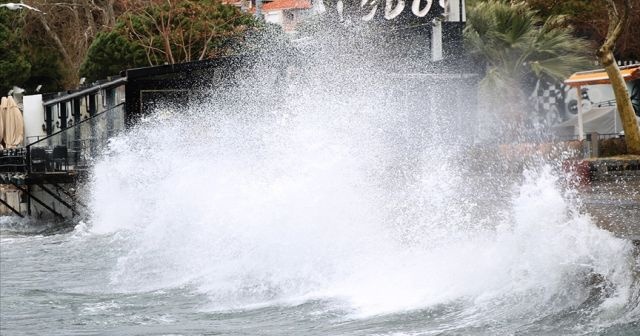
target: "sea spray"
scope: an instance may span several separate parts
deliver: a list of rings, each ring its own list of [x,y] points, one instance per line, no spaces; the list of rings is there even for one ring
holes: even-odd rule
[[[589,301],[594,285],[588,281],[595,274],[607,279],[600,299],[602,309],[620,309],[628,302],[632,280],[629,269],[630,245],[595,226],[587,215],[580,213],[564,195],[556,174],[548,165],[525,171],[523,180],[513,185],[511,197],[502,201],[499,219],[469,216],[468,211],[477,204],[464,189],[471,187],[457,168],[460,151],[442,151],[437,143],[427,144],[436,149],[401,155],[408,143],[385,137],[374,113],[349,115],[350,105],[328,113],[320,103],[300,111],[301,102],[296,102],[296,111],[282,119],[262,119],[226,118],[218,128],[194,119],[150,122],[113,141],[108,155],[96,165],[92,184],[94,213],[90,229],[97,234],[120,232],[127,243],[111,274],[111,285],[114,291],[137,292],[185,286],[210,297],[211,304],[201,309],[223,310],[320,300],[332,302],[360,317],[406,311],[461,301],[474,324],[489,318],[539,319]],[[181,135],[189,129],[201,136],[197,140]]]
[[[361,319],[420,311],[443,315],[444,322],[431,330],[475,330],[491,324],[499,335],[524,330],[534,334],[550,324],[560,333],[578,333],[566,319],[590,332],[604,325],[637,319],[630,263],[631,245],[596,227],[561,186],[559,173],[542,159],[521,173],[505,172],[500,158],[482,161],[481,170],[470,169],[467,130],[455,121],[462,118],[446,108],[452,94],[436,82],[418,78],[400,79],[375,67],[345,50],[326,50],[318,54],[307,53],[309,67],[298,70],[284,89],[274,93],[259,72],[246,72],[238,87],[213,88],[208,94],[177,111],[161,111],[115,139],[93,169],[90,189],[92,216],[89,227],[93,234],[115,237],[119,257],[112,262],[107,291],[118,293],[151,293],[181,289],[208,298],[201,311],[220,313],[284,307],[312,308],[315,314]],[[278,103],[260,104],[259,98],[282,94]],[[422,87],[428,88],[429,96],[414,94]]]

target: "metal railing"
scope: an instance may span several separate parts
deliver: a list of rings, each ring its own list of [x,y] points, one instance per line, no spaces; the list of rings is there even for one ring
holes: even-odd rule
[[[125,128],[124,104],[120,104],[97,114],[74,125],[28,145],[26,149],[26,156],[27,172],[32,173],[47,173],[85,170],[89,167],[92,158],[96,157],[108,143],[109,139]]]
[[[4,149],[0,150],[0,172],[25,172],[27,164],[26,163],[26,148],[12,148],[10,149]]]
[[[609,100],[595,103],[594,105],[599,108],[606,107],[616,107],[617,105],[617,103],[615,99],[611,99],[613,100]]]

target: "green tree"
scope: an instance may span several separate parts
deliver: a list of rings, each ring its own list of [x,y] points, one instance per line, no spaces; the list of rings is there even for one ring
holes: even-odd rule
[[[110,75],[114,75],[128,68],[185,62],[206,59],[234,53],[249,31],[256,27],[256,23],[251,14],[242,12],[237,7],[222,4],[219,0],[201,0],[171,1],[148,0],[132,2],[128,5],[124,14],[118,17],[116,25],[112,30],[98,34],[90,47],[80,71],[81,75],[93,81]]]
[[[223,4],[218,0],[188,0],[186,1],[159,1],[139,2],[118,20],[124,24],[124,34],[131,41],[136,43],[144,48],[149,65],[167,63],[171,64],[206,59],[228,54],[232,52],[234,44],[240,42],[249,28],[254,26],[255,22],[252,15],[241,11],[235,6]]]
[[[526,0],[532,9],[537,10],[542,17],[554,15],[562,15],[566,16],[568,21],[575,29],[576,36],[582,37],[591,41],[598,46],[602,45],[606,39],[609,28],[609,20],[607,7],[603,1],[565,0]],[[640,21],[640,1],[635,0],[636,5],[629,9],[628,22],[625,28],[621,33],[615,44],[614,53],[617,59],[626,60],[640,60]],[[615,3],[622,4],[623,0],[614,0]]]
[[[21,25],[26,54],[36,53],[46,56],[55,55],[55,64],[50,64],[51,67],[55,66],[58,70],[59,77],[58,81],[64,88],[73,89],[78,86],[79,70],[85,58],[89,47],[98,33],[114,26],[116,16],[122,12],[122,0],[29,0],[28,4],[41,10],[47,14],[35,11],[25,10],[21,11],[22,20]],[[50,57],[45,57],[40,61],[54,60]],[[48,69],[43,68],[43,73]]]
[[[17,18],[13,13],[8,13],[0,13],[0,95],[4,95],[15,85],[21,85],[30,77],[31,65],[25,55],[21,53],[20,30],[15,29]]]
[[[23,54],[27,56],[31,67],[30,76],[19,86],[25,88],[28,94],[33,94],[38,86],[43,85],[39,92],[56,92],[64,89],[63,70],[62,61],[60,55],[54,47],[39,45],[30,41],[23,46]]]
[[[109,76],[118,74],[121,70],[149,65],[144,48],[137,43],[126,38],[126,36],[121,32],[122,26],[112,31],[99,33],[94,41],[88,50],[87,57],[80,70],[80,76],[86,77],[89,82],[105,78]]]
[[[496,99],[489,103],[508,124],[506,135],[512,138],[518,133],[517,129],[523,126],[527,116],[526,98],[523,89],[524,81],[532,76],[553,79],[563,79],[577,69],[583,69],[590,63],[587,55],[593,51],[588,42],[573,36],[573,30],[567,26],[565,16],[550,16],[543,20],[524,2],[513,3],[497,0],[491,0],[477,4],[468,10],[465,32],[465,42],[471,54],[486,65],[486,73],[481,82],[482,96]]]

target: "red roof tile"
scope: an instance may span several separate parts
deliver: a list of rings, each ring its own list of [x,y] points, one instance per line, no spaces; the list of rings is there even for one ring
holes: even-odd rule
[[[236,6],[240,7],[242,4],[242,0],[222,0],[221,3],[223,4],[227,4]]]
[[[262,8],[263,11],[269,11],[287,9],[308,9],[312,8],[311,1],[309,0],[275,0],[275,1],[264,4]]]

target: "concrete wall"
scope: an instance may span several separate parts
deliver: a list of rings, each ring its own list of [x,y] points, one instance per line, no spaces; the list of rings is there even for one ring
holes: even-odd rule
[[[28,203],[26,195],[16,188],[10,185],[0,185],[0,197],[15,209],[21,212],[23,216],[28,216]],[[73,212],[67,207],[37,186],[31,186],[31,191],[32,195],[60,214],[66,219],[73,218]],[[51,211],[32,199],[31,202],[31,216],[38,219],[56,219],[56,217]],[[51,185],[44,186],[60,198],[69,204],[76,207],[78,210],[82,210],[74,201]],[[13,215],[15,214],[5,206],[0,204],[0,216]],[[71,185],[60,185],[68,191]]]
[[[27,208],[26,203],[21,203],[21,192],[14,187],[9,185],[0,185],[0,198],[7,202],[10,206],[19,211],[26,214]],[[13,211],[12,211],[4,205],[0,203],[0,216],[14,215]]]
[[[283,13],[282,9],[277,11],[273,11],[265,12],[264,14],[264,18],[267,23],[271,23],[281,25],[283,25]]]
[[[46,136],[46,133],[43,127],[45,123],[45,115],[44,108],[42,104],[42,97],[41,93],[36,95],[28,95],[23,97],[23,116],[25,125],[25,129],[24,133],[25,137],[25,145],[35,142],[39,138]]]

